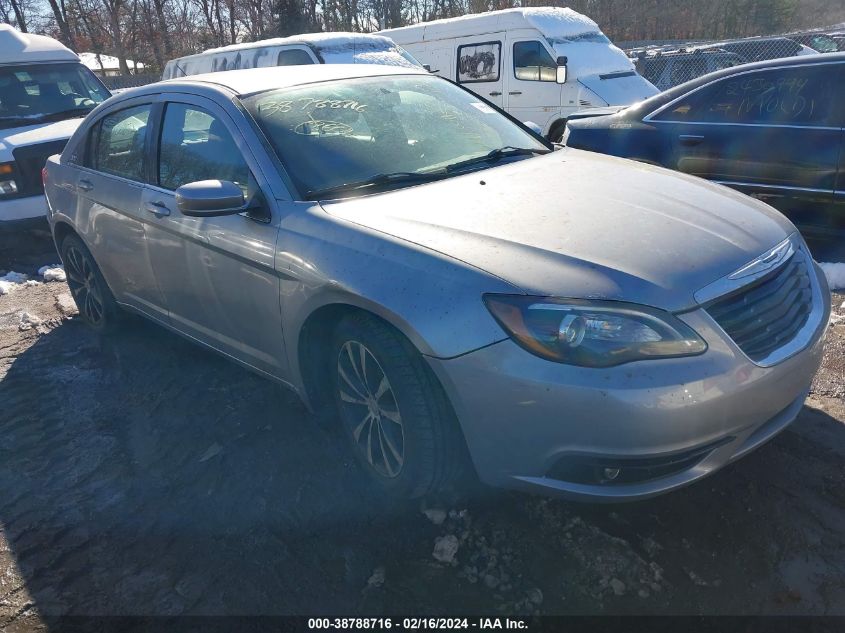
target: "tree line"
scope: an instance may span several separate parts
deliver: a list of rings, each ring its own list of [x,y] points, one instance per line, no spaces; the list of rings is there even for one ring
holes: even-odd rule
[[[655,40],[712,39],[779,33],[845,22],[845,2],[841,0],[643,0],[570,0],[564,3],[553,0],[53,0],[0,0],[0,20],[28,32],[37,32],[55,37],[77,52],[90,51],[118,57],[122,73],[129,73],[128,59],[143,62],[154,72],[161,70],[168,59],[218,46],[309,32],[328,31],[368,32],[420,22],[518,6],[568,6],[593,18],[614,42]]]

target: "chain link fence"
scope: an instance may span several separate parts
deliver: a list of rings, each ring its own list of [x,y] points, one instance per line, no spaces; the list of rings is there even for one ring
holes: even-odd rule
[[[662,91],[714,71],[752,62],[802,55],[826,54],[845,50],[845,25],[826,29],[779,35],[716,41],[684,41],[680,40],[637,42],[627,42],[618,44],[634,62],[639,73]]]

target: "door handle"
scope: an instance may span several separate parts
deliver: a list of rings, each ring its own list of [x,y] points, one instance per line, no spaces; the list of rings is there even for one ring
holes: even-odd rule
[[[704,140],[704,136],[698,135],[693,135],[683,134],[679,136],[679,140],[682,145],[687,146],[695,146],[700,144]]]
[[[502,94],[502,92],[498,91],[493,91],[489,93],[489,96],[501,96]]]
[[[93,190],[94,186],[89,180],[85,179],[78,180],[77,188],[82,191],[87,192]]]
[[[512,95],[520,95],[523,93],[520,91],[511,91],[507,94]]]
[[[170,211],[166,204],[160,201],[155,201],[146,204],[145,207],[147,211],[159,217],[170,216]]]

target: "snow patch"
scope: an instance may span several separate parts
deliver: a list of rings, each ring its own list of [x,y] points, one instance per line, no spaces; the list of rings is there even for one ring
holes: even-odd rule
[[[819,265],[824,272],[831,290],[838,290],[845,289],[845,263],[820,263]]]
[[[354,54],[350,59],[349,63],[377,64],[395,66],[417,69],[420,67],[405,58],[396,50],[391,51],[381,51],[359,52]],[[343,63],[341,62],[329,62],[327,59],[327,63]],[[324,58],[328,58],[325,54]]]
[[[37,285],[38,282],[32,283],[28,283],[28,275],[19,272],[11,271],[0,277],[0,295],[4,295],[23,286]]]
[[[63,266],[59,264],[52,264],[50,265],[42,266],[38,271],[38,275],[42,277],[45,282],[54,281],[66,281],[66,275]]]
[[[10,282],[10,283],[21,284],[25,282],[29,276],[23,273],[19,273],[14,271],[10,271],[3,276],[0,280]]]
[[[315,39],[314,43],[320,54],[326,64],[378,64],[411,68],[419,68],[419,66],[402,56],[401,52],[393,42],[386,37],[378,36],[351,36],[339,37],[334,34],[326,34],[324,38]]]
[[[524,15],[525,19],[546,36],[557,37],[568,37],[572,38],[591,33],[601,33],[598,24],[590,18],[569,8],[547,7],[528,7],[517,10]]]
[[[35,315],[31,314],[27,312],[23,312],[20,317],[19,330],[26,331],[31,329],[36,328],[42,324],[42,319]]]
[[[455,559],[459,546],[458,538],[454,534],[449,534],[445,536],[439,537],[435,540],[435,545],[432,554],[435,559],[441,562],[451,564]]]
[[[69,317],[78,314],[78,309],[72,295],[68,292],[64,292],[55,296],[56,305],[63,315]]]
[[[447,516],[446,511],[441,509],[435,508],[423,510],[423,512],[430,521],[436,525],[441,525],[445,520]]]
[[[367,582],[367,587],[376,587],[376,588],[384,586],[386,579],[386,572],[385,567],[381,566],[375,568],[373,572]]]

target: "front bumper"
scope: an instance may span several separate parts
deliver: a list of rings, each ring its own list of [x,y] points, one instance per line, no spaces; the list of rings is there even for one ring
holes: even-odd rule
[[[830,294],[825,292],[823,318],[809,344],[797,354],[772,367],[761,367],[748,360],[703,309],[680,316],[708,342],[709,350],[701,356],[631,363],[606,369],[583,368],[543,361],[507,340],[454,359],[428,359],[453,404],[479,477],[487,483],[594,501],[618,501],[642,499],[679,488],[712,473],[773,437],[798,415],[823,356],[823,338],[830,310]],[[693,454],[694,462],[675,459],[680,469],[653,478],[627,483],[571,481],[555,476],[568,461],[595,460],[613,464],[658,461]]]
[[[0,200],[0,227],[26,221],[38,222],[42,220],[46,222],[47,204],[45,196],[42,193],[34,196],[28,196],[24,197]]]

